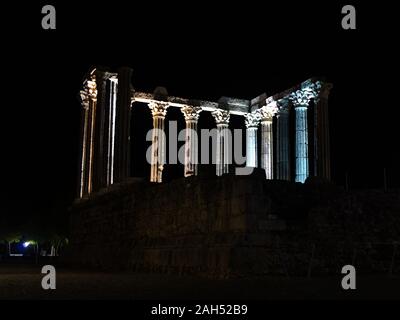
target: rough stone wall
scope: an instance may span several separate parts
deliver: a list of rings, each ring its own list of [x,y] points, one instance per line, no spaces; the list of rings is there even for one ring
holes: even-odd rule
[[[364,194],[349,194],[329,184],[296,184],[279,181],[268,181],[259,174],[250,176],[225,175],[221,177],[203,176],[178,179],[164,184],[152,184],[136,179],[115,186],[74,203],[71,212],[70,245],[68,259],[72,263],[108,269],[163,272],[180,274],[189,273],[214,277],[242,276],[260,274],[308,274],[310,267],[316,273],[337,272],[341,263],[348,264],[354,257],[354,248],[358,246],[356,257],[360,261],[366,249],[361,249],[365,243],[387,242],[389,252],[383,265],[365,270],[370,271],[387,271],[393,241],[398,240],[400,203],[399,193],[374,195],[377,202],[392,199],[382,207],[376,206],[376,211],[370,210],[369,197]],[[390,230],[383,231],[386,227],[386,220],[378,217],[384,216],[391,221]],[[367,215],[359,215],[366,205],[371,212]],[[369,219],[375,219],[372,226]],[[368,266],[374,265],[367,261]]]

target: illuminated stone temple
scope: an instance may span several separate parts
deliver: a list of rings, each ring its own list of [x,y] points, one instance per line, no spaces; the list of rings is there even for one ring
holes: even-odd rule
[[[328,108],[328,97],[332,85],[321,78],[312,78],[279,93],[269,95],[264,93],[250,100],[223,97],[215,101],[209,101],[170,96],[165,88],[159,87],[151,93],[138,90],[132,86],[132,69],[120,68],[116,73],[97,68],[87,74],[80,95],[82,106],[82,134],[79,195],[70,208],[70,240],[67,257],[67,263],[97,268],[196,275],[210,277],[230,277],[260,274],[287,274],[302,275],[310,273],[310,248],[317,247],[315,254],[311,254],[318,272],[337,272],[336,267],[339,262],[351,258],[352,250],[343,252],[341,242],[352,238],[353,230],[340,221],[344,206],[355,202],[346,200],[354,195],[331,183]],[[181,133],[183,162],[176,166],[165,162],[171,137],[148,132],[151,127],[169,132],[170,120],[180,118]],[[231,163],[227,129],[246,129],[241,134],[245,156],[243,167]],[[211,165],[198,164],[197,158],[203,155],[203,139],[199,143],[195,137],[198,130],[214,128],[213,142],[215,162]],[[250,174],[238,174],[238,169],[254,168]],[[149,163],[141,164],[144,148]],[[180,175],[172,178],[175,168]],[[357,215],[357,208],[349,208]]]
[[[163,130],[166,115],[169,108],[180,108],[186,123],[187,133],[186,137],[184,173],[185,177],[197,174],[198,150],[197,139],[192,138],[193,130],[197,130],[198,120],[202,112],[212,112],[217,130],[216,175],[220,176],[228,172],[229,161],[228,157],[226,132],[231,114],[243,116],[247,130],[246,135],[246,166],[251,167],[259,167],[265,170],[266,179],[273,179],[303,182],[312,174],[330,181],[330,160],[328,106],[328,96],[332,85],[317,78],[311,78],[285,91],[269,96],[265,93],[251,100],[247,100],[223,97],[216,102],[169,96],[165,88],[157,88],[153,94],[135,90],[131,84],[132,69],[128,68],[120,68],[117,73],[93,69],[84,81],[80,95],[83,109],[80,182],[79,197],[118,182],[124,181],[130,174],[129,169],[130,153],[129,149],[131,109],[136,102],[147,104],[153,118],[153,127]],[[165,158],[165,139],[153,132],[153,149],[151,163],[150,182],[161,182]],[[294,135],[289,131],[290,117],[294,118]],[[261,142],[257,141],[257,130],[261,130]],[[261,163],[258,163],[259,151]],[[290,149],[294,145],[294,152]]]
[[[371,263],[370,243],[397,241],[397,229],[398,195],[384,191],[379,195],[375,190],[371,193],[352,192],[330,182],[330,163],[328,97],[332,85],[321,78],[312,78],[282,92],[271,95],[263,94],[251,100],[223,97],[214,102],[170,96],[165,88],[159,87],[152,93],[140,91],[132,87],[132,69],[122,68],[115,73],[97,69],[91,71],[84,81],[80,96],[82,104],[82,139],[79,195],[70,208],[69,243],[66,262],[74,265],[107,270],[180,274],[222,278],[261,275],[310,276],[310,274],[338,274],[340,266],[353,261],[357,250],[357,269],[371,272],[387,270],[393,255],[384,263]],[[180,119],[181,164],[165,163],[171,152],[166,147],[172,144],[169,120]],[[213,164],[197,164],[196,157],[203,158],[203,139],[197,142],[196,131],[213,129]],[[229,132],[233,129],[240,129],[240,153],[246,153],[246,157],[234,163],[230,157]],[[376,220],[376,203],[392,203],[380,215],[382,219]],[[168,136],[158,135],[155,130],[148,132],[152,128],[167,129]],[[365,249],[361,249],[360,238],[367,242]],[[243,169],[247,174],[240,174],[237,169]],[[392,230],[382,234],[381,230]]]

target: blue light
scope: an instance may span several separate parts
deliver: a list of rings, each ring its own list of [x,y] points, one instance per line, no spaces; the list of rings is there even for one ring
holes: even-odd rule
[[[23,244],[24,248],[27,248],[30,244],[30,242],[24,242]]]

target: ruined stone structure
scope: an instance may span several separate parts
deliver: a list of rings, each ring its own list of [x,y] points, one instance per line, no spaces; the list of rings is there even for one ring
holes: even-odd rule
[[[369,193],[349,192],[330,183],[328,107],[327,101],[331,84],[312,78],[284,92],[268,97],[265,93],[250,101],[223,97],[216,102],[193,100],[168,96],[166,89],[158,88],[152,94],[135,91],[131,86],[132,70],[122,67],[116,74],[96,69],[89,73],[81,93],[83,109],[81,178],[79,195],[70,210],[70,241],[66,260],[72,264],[107,269],[199,275],[210,277],[236,277],[270,274],[305,276],[312,274],[337,274],[343,265],[357,262],[357,272],[398,272],[400,264],[396,255],[399,225],[399,192],[374,191]],[[152,115],[154,128],[164,129],[168,108],[179,107],[186,122],[184,171],[181,178],[162,183],[166,151],[164,136],[153,132],[150,179],[130,177],[130,114],[133,102],[146,103]],[[250,175],[234,175],[230,169],[226,131],[232,114],[243,116],[246,132],[246,166],[255,168]],[[193,136],[198,128],[198,119],[205,112],[211,112],[215,121],[217,134],[216,165],[197,165],[198,142]],[[164,181],[168,181],[168,174],[164,174]],[[380,245],[386,250],[376,250]]]
[[[211,112],[215,120],[217,130],[216,175],[220,176],[228,172],[229,159],[226,133],[231,114],[243,116],[247,130],[246,137],[247,167],[263,167],[267,179],[273,179],[303,182],[311,175],[330,180],[329,130],[328,113],[328,96],[332,85],[317,78],[312,78],[283,92],[270,96],[265,93],[251,100],[221,97],[218,102],[214,102],[169,96],[165,88],[157,88],[152,94],[134,90],[131,84],[132,69],[120,68],[117,73],[95,69],[90,72],[85,80],[80,94],[83,111],[79,198],[126,179],[130,176],[129,168],[130,160],[129,148],[130,140],[130,112],[134,102],[147,103],[153,117],[153,127],[163,130],[166,115],[170,107],[180,107],[186,123],[186,133],[184,176],[197,175],[198,151],[197,140],[192,137],[197,128],[198,120],[202,112]],[[151,182],[161,182],[165,160],[165,139],[154,130],[150,178]],[[261,125],[261,163],[258,164],[257,130]],[[295,117],[295,139],[291,139],[289,129],[290,117]],[[294,172],[291,172],[291,145],[295,145]],[[312,117],[307,116],[312,101]],[[310,117],[312,120],[312,137],[310,133]]]

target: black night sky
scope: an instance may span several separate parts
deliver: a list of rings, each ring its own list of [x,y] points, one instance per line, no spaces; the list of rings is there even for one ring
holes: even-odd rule
[[[27,4],[3,10],[3,17],[9,15],[14,18],[3,27],[2,47],[3,101],[2,129],[4,166],[2,214],[17,220],[29,218],[67,206],[75,196],[78,163],[80,104],[77,98],[84,75],[93,66],[106,66],[112,68],[127,66],[133,67],[133,84],[137,89],[152,92],[156,86],[166,86],[170,95],[217,100],[221,95],[250,99],[264,92],[270,95],[290,87],[312,76],[325,76],[334,86],[330,98],[331,144],[333,181],[343,185],[345,172],[349,172],[350,187],[381,187],[383,182],[383,168],[387,167],[389,187],[400,187],[400,164],[397,85],[398,57],[396,26],[398,19],[389,18],[395,11],[385,4],[352,3],[357,8],[357,30],[344,31],[341,27],[341,7],[347,3],[309,2],[295,5],[291,3],[254,1],[222,4],[193,1],[174,4],[148,2],[144,5],[131,1],[115,1],[107,3],[53,2],[57,10],[57,31],[41,30],[41,8],[45,3]]]

